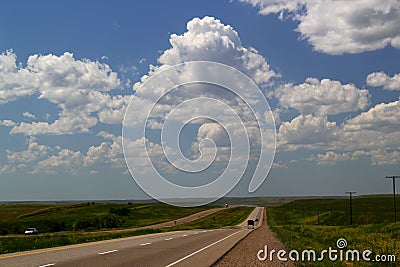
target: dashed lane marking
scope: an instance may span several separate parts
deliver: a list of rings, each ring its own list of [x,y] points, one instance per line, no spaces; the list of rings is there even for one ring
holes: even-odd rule
[[[119,251],[117,250],[111,250],[109,251],[97,253],[100,255],[108,254],[111,253]]]

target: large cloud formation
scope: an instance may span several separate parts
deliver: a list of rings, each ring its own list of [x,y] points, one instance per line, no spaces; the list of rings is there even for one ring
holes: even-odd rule
[[[228,84],[224,81],[232,82],[231,86],[241,86],[240,96],[250,103],[257,103],[257,94],[249,94],[255,83],[244,84],[231,72],[222,71],[216,65],[208,67],[199,68],[197,64],[188,64],[178,71],[162,72],[171,66],[184,62],[195,61],[211,61],[226,64],[246,74],[259,86],[264,89],[273,84],[273,78],[280,76],[271,67],[263,56],[258,53],[256,49],[250,47],[246,48],[242,44],[238,34],[231,26],[223,24],[220,20],[207,16],[203,18],[194,18],[187,23],[187,30],[181,34],[171,34],[170,39],[171,47],[162,52],[158,60],[159,66],[150,66],[148,74],[143,76],[140,81],[134,85],[134,89],[141,89],[138,99],[144,104],[155,95],[157,100],[162,95],[162,99],[152,111],[151,117],[152,121],[146,126],[155,129],[159,129],[160,125],[154,122],[164,122],[168,114],[168,122],[179,123],[187,123],[187,114],[204,114],[212,118],[218,118],[226,129],[232,129],[231,140],[236,140],[245,134],[241,127],[246,127],[246,131],[249,135],[251,152],[261,149],[261,133],[258,125],[254,126],[255,118],[248,105],[234,93],[219,86],[201,83],[182,86],[168,94],[165,93],[176,84],[185,84],[189,81],[213,77],[216,84]],[[192,141],[191,152],[195,159],[200,154],[199,147],[200,141],[210,137],[215,143],[218,153],[216,160],[212,163],[229,159],[231,151],[225,148],[230,145],[229,138],[219,125],[215,123],[205,123],[197,121],[191,121],[187,124],[203,124],[198,128],[196,138]],[[167,113],[186,100],[203,97],[221,100],[225,104],[235,111],[240,118],[240,122],[233,120],[231,114],[225,106],[217,105],[212,101],[207,101],[200,105],[185,106],[183,110],[176,109],[173,117]],[[144,87],[140,88],[145,82],[155,74],[161,74],[163,85],[152,88]],[[127,115],[124,126],[133,127],[137,125],[135,121],[138,117]],[[212,155],[211,150],[215,148],[206,147],[201,153],[202,157],[198,162],[207,162],[205,154]],[[129,114],[140,114],[140,107],[130,107]],[[238,149],[235,145],[235,150],[245,155],[249,149]],[[180,164],[182,158],[175,158],[170,161],[174,164]],[[246,156],[233,158],[232,160],[243,161]],[[266,120],[269,116],[261,116]],[[171,88],[165,85],[171,83]],[[238,163],[231,166],[240,166]],[[274,133],[268,135],[275,137]],[[239,81],[235,85],[233,81]]]
[[[245,73],[255,81],[260,86],[265,86],[271,83],[271,78],[279,76],[270,66],[265,58],[257,52],[255,48],[247,48],[243,47],[238,34],[230,25],[225,25],[219,20],[213,17],[207,16],[203,18],[194,18],[187,23],[187,31],[182,34],[172,34],[170,37],[171,48],[164,51],[158,60],[161,66],[169,66],[190,61],[212,61],[226,64],[236,68]]]
[[[361,113],[360,115],[346,121],[345,128],[347,131],[378,130],[382,132],[387,132],[387,133],[399,130],[398,126],[400,125],[400,101],[393,101],[395,102],[378,104],[366,112]]]
[[[343,0],[241,0],[239,1],[249,3],[259,9],[259,13],[264,15],[275,14],[279,14],[281,19],[289,17],[298,22],[297,30],[301,35],[301,37],[307,40],[317,51],[333,55],[339,55],[345,53],[358,53],[380,49],[390,45],[396,48],[400,48],[400,34],[399,30],[400,20],[400,2],[397,0],[353,0],[351,1]]]
[[[354,84],[346,84],[342,85],[339,81],[334,81],[327,79],[319,80],[315,78],[308,78],[305,83],[297,85],[289,84],[281,86],[275,90],[275,95],[279,100],[280,104],[285,107],[290,107],[298,110],[303,114],[309,114],[313,113],[322,114],[336,114],[353,111],[364,110],[369,104],[369,95],[368,90],[356,88]]]
[[[279,128],[278,138],[279,150],[296,150],[301,148],[305,148],[311,150],[324,150],[328,153],[310,157],[309,160],[314,160],[321,165],[330,165],[347,158],[354,160],[362,156],[369,156],[373,165],[392,165],[400,161],[399,155],[400,149],[400,134],[399,130],[400,124],[400,100],[392,102],[377,104],[366,111],[352,118],[345,120],[342,124],[338,125],[334,122],[329,122],[326,116],[309,114],[305,115],[300,115],[288,122],[282,122]],[[388,155],[395,157],[391,159]],[[342,151],[342,153],[335,152]]]
[[[32,55],[28,59],[25,67],[17,63],[17,57],[11,50],[0,55],[0,104],[11,102],[23,97],[35,95],[56,105],[60,110],[59,116],[52,124],[46,121],[32,122],[22,122],[13,126],[11,134],[21,133],[27,135],[51,134],[55,135],[81,133],[86,133],[99,122],[110,124],[122,122],[124,107],[128,104],[129,96],[113,96],[107,92],[120,87],[120,81],[117,76],[108,65],[86,59],[82,60],[76,60],[71,53],[67,52],[60,56],[52,55]],[[23,116],[35,117],[32,113],[25,112]]]
[[[281,123],[278,134],[279,150],[294,150],[300,148],[327,151],[312,158],[319,164],[328,165],[335,161],[351,159],[361,156],[369,156],[374,165],[399,164],[399,144],[400,106],[399,101],[379,104],[339,125],[328,120],[328,115],[365,110],[369,104],[369,94],[367,90],[358,88],[354,85],[328,79],[308,78],[303,84],[288,84],[280,86],[274,92],[281,106],[298,110],[300,114]],[[118,124],[122,122],[123,114],[131,97],[112,92],[122,85],[116,74],[108,65],[86,59],[75,59],[73,55],[67,52],[61,55],[31,55],[24,66],[17,62],[17,57],[11,50],[0,55],[0,106],[32,95],[56,105],[59,110],[59,117],[52,122],[39,120],[39,116],[26,111],[22,115],[33,122],[22,122],[6,119],[0,120],[0,125],[11,128],[11,134],[38,135],[88,133],[100,122],[106,124]],[[398,20],[398,4],[393,1],[276,1],[252,0],[251,4],[259,6],[261,14],[281,13],[282,17],[289,15],[299,22],[298,31],[319,51],[330,54],[355,53],[381,48],[389,44],[398,48],[398,33],[390,34],[390,25]],[[181,34],[171,34],[170,39],[171,47],[163,52],[158,59],[159,66],[151,66],[148,74],[135,84],[135,89],[150,76],[169,66],[191,60],[206,60],[215,61],[235,67],[248,75],[261,87],[271,85],[274,77],[279,77],[278,73],[272,69],[267,60],[253,48],[243,46],[237,32],[231,27],[212,17],[193,18],[187,25],[187,31]],[[0,167],[0,173],[11,172],[37,161],[32,173],[76,172],[83,168],[89,169],[99,164],[107,164],[125,170],[120,137],[102,132],[98,135],[105,139],[99,144],[92,145],[85,151],[76,151],[66,148],[50,147],[39,144],[36,138],[28,137],[26,151],[6,151],[9,163]],[[392,77],[382,72],[376,72],[367,76],[367,85],[380,86],[388,90],[400,89],[398,73]],[[210,136],[219,147],[227,146],[226,136],[217,124],[208,123],[198,129],[197,141]],[[159,145],[150,142],[154,157],[163,155]],[[239,102],[232,101],[233,108],[245,116]],[[173,102],[165,103],[173,105],[179,103],[180,98],[172,98]],[[375,13],[361,21],[360,14],[366,14]],[[136,149],[142,143],[139,139],[131,148]],[[343,13],[337,14],[338,8],[343,8]],[[137,106],[137,112],[142,112],[142,106]],[[137,155],[139,161],[147,155]],[[152,121],[156,130],[158,121]],[[329,7],[331,12],[321,12]],[[354,13],[354,17],[349,16],[349,10]],[[338,44],[336,38],[342,38]]]
[[[113,90],[117,89],[122,85],[116,74],[108,65],[87,59],[76,59],[72,54],[67,52],[59,56],[55,55],[31,55],[25,64],[17,63],[17,56],[11,51],[7,51],[0,56],[0,104],[11,102],[27,96],[36,96],[56,105],[59,110],[58,118],[51,122],[47,121],[41,121],[28,111],[23,115],[31,121],[19,122],[8,120],[1,120],[0,124],[11,128],[10,134],[22,133],[29,136],[36,135],[54,135],[84,133],[90,133],[99,122],[107,124],[116,124],[122,122],[125,109],[131,97],[120,95]],[[191,19],[187,24],[187,31],[181,34],[171,34],[170,39],[171,47],[163,52],[159,57],[157,66],[150,65],[148,74],[143,76],[140,81],[134,85],[134,90],[155,73],[172,65],[192,60],[215,61],[232,66],[247,74],[261,87],[265,87],[273,83],[273,77],[280,77],[270,66],[265,58],[253,48],[243,46],[237,32],[230,25],[225,25],[219,20],[212,17]],[[33,151],[39,161],[31,173],[43,173],[52,174],[55,170],[68,173],[81,169],[89,169],[99,163],[107,163],[115,167],[123,165],[123,157],[120,136],[114,136],[102,132],[101,136],[106,139],[102,143],[91,146],[87,151],[78,151],[67,148],[53,148],[40,146],[35,139],[30,139],[27,150],[18,151],[7,151],[10,158],[26,155]],[[165,103],[165,107],[179,104],[182,98],[200,95],[195,89],[191,91],[187,91]],[[244,116],[242,103],[237,103],[235,99],[231,99],[234,108]],[[3,171],[12,171],[16,168],[4,166]],[[151,121],[154,130],[159,126],[157,121]],[[202,138],[204,126],[198,133],[198,137]],[[136,111],[140,113],[143,107],[138,106]],[[221,141],[218,145],[227,145]],[[43,149],[39,154],[38,149]]]

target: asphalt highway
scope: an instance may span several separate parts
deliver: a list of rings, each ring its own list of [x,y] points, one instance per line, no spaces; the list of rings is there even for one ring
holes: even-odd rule
[[[210,266],[235,245],[239,241],[247,235],[253,229],[247,229],[246,223],[232,229],[198,230],[161,233],[95,242],[16,253],[0,255],[0,266],[32,266],[36,267],[59,266],[169,266]],[[249,217],[253,219],[257,218],[261,221],[262,208],[256,208]]]

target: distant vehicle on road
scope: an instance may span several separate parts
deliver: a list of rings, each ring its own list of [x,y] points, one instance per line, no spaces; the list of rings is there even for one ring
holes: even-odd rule
[[[254,229],[254,220],[251,220],[251,219],[247,221],[248,223],[248,227],[249,229],[251,225]]]
[[[27,228],[29,229],[25,230],[24,234],[27,235],[34,235],[38,234],[38,230],[35,228]]]

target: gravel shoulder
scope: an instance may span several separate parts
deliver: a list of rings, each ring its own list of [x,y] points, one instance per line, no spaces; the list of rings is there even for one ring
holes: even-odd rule
[[[268,251],[274,250],[277,251],[281,249],[286,249],[283,243],[279,239],[276,235],[269,227],[267,223],[267,219],[266,214],[264,208],[263,224],[259,227],[250,233],[243,239],[239,242],[227,253],[218,261],[212,266],[217,267],[221,267],[244,266],[248,267],[251,266],[268,266],[275,267],[282,266],[293,267],[296,265],[292,262],[283,262],[279,261],[276,257],[276,252],[274,255],[273,261],[265,260],[267,261],[262,261],[258,260],[257,255],[258,251],[265,248],[264,247],[266,244],[268,247]]]

